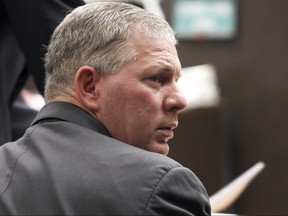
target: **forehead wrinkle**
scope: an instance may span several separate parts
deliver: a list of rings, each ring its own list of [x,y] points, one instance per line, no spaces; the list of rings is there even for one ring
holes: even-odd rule
[[[154,70],[168,70],[173,71],[176,77],[180,77],[181,65],[180,61],[179,60],[176,47],[172,44],[166,41],[158,41],[161,42],[156,45],[156,46],[150,44],[149,40],[147,45],[144,40],[140,40],[139,42],[139,38],[137,38],[133,37],[138,54],[136,60],[135,58],[135,62],[141,63],[140,64],[145,62],[145,68],[146,71],[150,69]]]
[[[180,75],[181,68],[181,64],[177,56],[174,58],[169,55],[161,55],[158,62],[160,66],[159,67],[161,71],[167,71],[167,70],[171,71],[179,77]],[[169,51],[168,53],[170,53]]]

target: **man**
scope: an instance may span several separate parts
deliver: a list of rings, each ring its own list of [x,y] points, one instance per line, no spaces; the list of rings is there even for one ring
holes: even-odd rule
[[[131,4],[110,3],[92,3],[78,8],[68,15],[56,29],[51,39],[45,59],[46,76],[45,95],[46,104],[22,138],[15,142],[4,145],[0,150],[0,214],[53,215],[210,215],[209,199],[204,187],[195,175],[188,169],[166,156],[169,151],[168,141],[173,137],[173,129],[178,126],[177,112],[186,106],[186,102],[179,90],[176,83],[180,75],[180,64],[175,47],[176,41],[174,33],[165,20]]]

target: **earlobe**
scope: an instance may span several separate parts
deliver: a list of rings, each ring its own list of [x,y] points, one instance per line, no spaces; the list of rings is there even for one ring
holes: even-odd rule
[[[84,108],[93,113],[98,110],[98,103],[97,98],[98,100],[99,93],[96,86],[99,80],[101,75],[95,71],[95,69],[89,66],[84,66],[82,67],[77,70],[74,80],[75,94],[79,103]]]

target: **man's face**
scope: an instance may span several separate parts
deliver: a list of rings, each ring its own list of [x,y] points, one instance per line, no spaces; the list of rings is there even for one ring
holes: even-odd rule
[[[180,75],[180,71],[181,67],[175,47],[168,42],[151,37],[140,37],[134,37],[134,41],[138,50],[139,54],[136,60],[131,63],[124,65],[117,74],[111,75],[104,75],[100,80],[101,90],[99,97],[99,111],[96,116],[105,126],[111,134],[113,138],[149,151],[155,152],[167,155],[169,151],[168,140],[174,137],[173,130],[178,124],[177,112],[186,106],[186,101],[184,97],[177,87],[176,83]]]

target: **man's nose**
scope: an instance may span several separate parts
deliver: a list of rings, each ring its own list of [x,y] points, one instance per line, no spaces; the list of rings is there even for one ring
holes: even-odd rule
[[[183,109],[187,106],[187,102],[186,99],[183,94],[179,89],[178,87],[174,87],[176,88],[172,91],[170,93],[166,98],[164,102],[164,106],[167,111],[177,111],[177,112]]]

